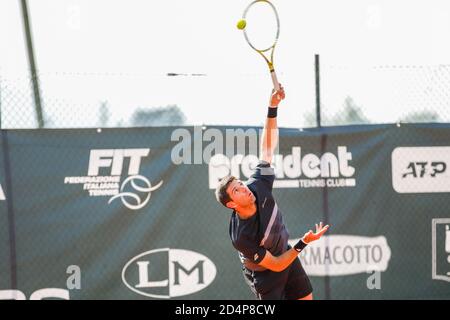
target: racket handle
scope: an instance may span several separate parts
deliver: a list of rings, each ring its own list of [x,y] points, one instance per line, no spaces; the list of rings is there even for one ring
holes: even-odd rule
[[[279,84],[275,70],[271,70],[271,76],[274,87],[275,90],[278,91],[280,90],[280,84]]]

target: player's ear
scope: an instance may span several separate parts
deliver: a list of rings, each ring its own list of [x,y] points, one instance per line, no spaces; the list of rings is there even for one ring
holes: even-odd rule
[[[226,206],[231,209],[235,209],[237,206],[238,205],[234,202],[232,201],[228,201],[230,202],[226,203]]]

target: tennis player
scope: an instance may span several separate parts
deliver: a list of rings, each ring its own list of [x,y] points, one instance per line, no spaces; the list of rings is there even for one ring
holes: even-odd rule
[[[284,224],[281,212],[273,196],[272,191],[275,176],[271,163],[278,141],[277,112],[279,103],[285,98],[284,90],[281,86],[279,91],[272,91],[266,122],[262,134],[260,160],[253,174],[248,181],[243,182],[232,176],[227,176],[221,180],[216,190],[216,197],[218,201],[228,208],[233,210],[230,221],[229,232],[233,245],[239,253],[243,266],[244,278],[257,298],[261,300],[297,299],[306,300],[313,300],[312,287],[310,281],[298,259],[298,254],[311,242],[319,239],[328,230],[328,225],[316,224],[316,231],[309,230],[292,249],[288,244],[289,234]]]

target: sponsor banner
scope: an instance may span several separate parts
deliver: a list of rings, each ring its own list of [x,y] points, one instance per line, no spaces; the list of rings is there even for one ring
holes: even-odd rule
[[[432,280],[442,280],[450,283],[450,218],[437,218],[432,220]]]
[[[392,153],[392,182],[394,190],[400,193],[425,193],[450,192],[450,147],[397,147]]]
[[[347,146],[338,146],[336,152],[326,152],[320,156],[313,153],[302,154],[302,148],[298,146],[294,146],[289,155],[275,155],[273,162],[276,178],[274,184],[274,188],[322,188],[326,186],[331,188],[340,187],[356,187],[355,168],[350,164],[353,157],[351,152],[349,152]],[[254,169],[259,161],[257,156],[253,155],[236,155],[230,158],[222,154],[217,154],[211,158],[209,165],[209,185],[210,189],[215,189],[219,181],[225,176],[230,174],[242,179],[246,179],[250,177]]]
[[[207,150],[211,161],[204,162],[205,144],[190,145],[171,140],[175,127],[95,130],[8,130],[10,167],[9,180],[0,172],[0,183],[5,200],[0,200],[0,287],[3,296],[29,299],[39,297],[35,292],[42,288],[68,290],[70,299],[176,299],[250,300],[255,298],[243,279],[240,260],[228,234],[230,212],[218,204],[214,196],[214,188],[221,176],[230,173],[246,180],[259,159],[248,150],[226,153]],[[280,129],[281,153],[273,158],[276,176],[274,196],[293,239],[301,235],[326,217],[331,226],[330,231],[323,239],[306,247],[300,258],[311,279],[315,299],[448,299],[450,295],[449,228],[449,219],[450,198],[445,191],[444,177],[449,171],[445,156],[450,134],[450,124],[410,126],[400,126],[358,126],[304,130]],[[421,157],[409,155],[403,163],[395,150],[404,146],[415,148],[433,147]],[[211,142],[207,134],[228,132],[235,134],[239,128],[210,127],[203,131],[203,142]],[[67,272],[69,266],[79,266],[79,289],[66,286],[72,274]],[[414,187],[418,190],[435,190],[418,196],[399,193]],[[181,128],[194,139],[201,129]],[[434,179],[436,186],[420,183],[425,178]],[[173,153],[181,158],[179,165],[172,161]],[[55,292],[45,291],[41,297],[56,296]],[[376,279],[375,286],[368,286],[369,278]],[[393,174],[400,180],[395,190]],[[59,297],[67,296],[61,291]]]
[[[368,237],[348,235],[332,235],[328,236],[324,236],[319,240],[312,243],[303,250],[300,255],[300,259],[305,270],[310,276],[338,276],[358,274],[376,270],[382,272],[387,271],[391,255],[391,250],[384,236],[374,237]],[[297,243],[299,239],[289,240],[291,245]]]
[[[199,253],[188,250],[163,248],[147,251],[131,259],[124,267],[122,271],[122,281],[132,291],[140,295],[154,298],[167,299],[176,297],[189,295],[202,290],[209,286],[214,280],[217,274],[217,270],[213,262],[205,256]]]
[[[152,192],[157,190],[162,186],[163,180],[159,181],[156,185],[152,185],[148,178],[139,174],[142,159],[148,157],[150,152],[150,148],[144,148],[140,149],[95,149],[90,151],[89,164],[87,176],[80,176],[64,177],[64,184],[80,184],[90,197],[98,197],[109,196],[108,204],[118,199],[122,202],[124,206],[131,210],[138,210],[144,208],[150,200]]]

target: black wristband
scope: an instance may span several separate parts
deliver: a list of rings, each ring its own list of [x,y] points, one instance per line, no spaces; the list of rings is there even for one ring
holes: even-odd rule
[[[277,117],[277,113],[278,107],[273,107],[275,108],[269,107],[268,109],[268,113],[267,117],[270,118],[275,118]]]
[[[298,243],[294,245],[294,249],[298,252],[300,252],[308,245],[301,240],[303,239],[301,239],[297,242]]]

